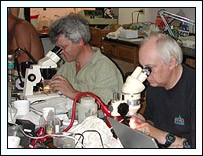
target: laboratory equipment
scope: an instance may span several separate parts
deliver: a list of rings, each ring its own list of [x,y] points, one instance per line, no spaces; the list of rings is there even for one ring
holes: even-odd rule
[[[165,19],[170,17],[173,21],[174,19],[182,22],[182,24],[185,23],[195,26],[195,21],[192,20],[188,18],[175,14],[172,13],[164,10],[163,9],[159,11],[158,12],[161,18],[165,25],[165,31],[167,30],[169,32],[170,36],[177,40],[178,40],[178,39],[171,28],[171,26],[169,26],[169,24],[171,21],[171,19],[169,23],[169,20],[167,20]],[[181,31],[182,34],[184,30],[178,30]],[[189,34],[189,31],[188,32]]]
[[[142,68],[138,66],[133,73],[129,76],[124,84],[122,89],[122,93],[117,93],[121,95],[116,97],[115,97],[110,101],[108,105],[103,103],[101,99],[96,95],[94,93],[88,92],[80,92],[75,98],[72,105],[72,116],[69,125],[66,126],[68,127],[64,127],[63,132],[68,132],[73,125],[74,125],[75,119],[76,109],[76,105],[79,99],[85,96],[90,96],[94,98],[95,100],[94,102],[99,105],[104,115],[104,118],[108,127],[111,127],[111,125],[108,121],[107,117],[109,117],[119,121],[123,120],[124,117],[127,116],[135,115],[138,110],[139,110],[140,106],[140,101],[141,93],[145,88],[144,84],[143,83],[150,74],[152,70],[148,67],[147,67],[143,69]],[[46,132],[48,131],[42,133],[41,131],[37,132],[37,136],[45,136],[41,139],[36,139],[32,141],[30,145],[34,148],[36,147],[36,142],[38,141],[43,142],[48,138],[52,137],[54,133],[55,135],[54,129],[54,125],[51,124],[54,122],[54,118],[52,113],[49,124],[51,125],[52,129],[53,130]],[[46,131],[47,129],[47,123],[45,127]],[[45,135],[45,133],[49,134],[50,135]]]
[[[91,96],[95,99],[97,104],[100,105],[102,111],[104,115],[104,118],[106,122],[107,126],[111,127],[110,123],[108,121],[107,117],[110,117],[120,121],[126,116],[130,116],[135,115],[140,108],[140,103],[141,93],[145,88],[144,84],[143,83],[151,73],[151,68],[147,67],[142,69],[139,65],[131,75],[127,77],[126,81],[123,86],[122,91],[122,93],[117,93],[118,96],[114,96],[114,98],[110,101],[108,105],[104,104],[100,98],[96,95],[94,93],[88,92],[80,92],[75,98],[73,102],[72,111],[72,115],[70,125],[65,129],[62,131],[66,132],[71,128],[74,122],[76,110],[76,103],[79,99],[85,95],[87,95]]]
[[[56,93],[44,94],[46,93],[39,92],[41,93],[35,92],[34,94],[33,89],[34,85],[35,86],[43,80],[46,79],[48,79],[55,74],[52,70],[57,68],[57,63],[60,59],[59,55],[62,50],[60,47],[56,46],[53,49],[47,53],[46,56],[38,61],[38,64],[34,64],[30,66],[31,67],[26,69],[25,82],[22,96],[23,96],[22,98],[30,100],[30,102],[32,102],[36,100],[41,100],[48,99],[52,97],[59,97],[60,95]]]
[[[111,8],[104,8],[104,17],[107,18],[114,19],[114,14]]]
[[[88,23],[88,24],[93,25],[103,25],[116,24],[118,23],[118,19],[110,18],[103,18],[103,12],[100,10],[83,10],[78,13],[78,14],[84,18]]]
[[[24,133],[34,136],[35,134],[35,124],[29,120],[21,119],[16,119],[16,124],[22,127],[20,128],[22,129]]]
[[[124,84],[122,89],[122,93],[115,93],[113,98],[110,104],[109,109],[111,111],[111,115],[114,116],[123,116],[121,117],[127,116],[131,116],[135,115],[140,108],[140,103],[141,93],[145,88],[144,84],[143,83],[151,73],[151,69],[148,67],[147,67],[143,69],[142,68],[138,66],[131,75],[127,77],[126,81]]]
[[[14,58],[15,66],[17,73],[18,78],[15,81],[15,87],[19,90],[23,90],[24,84],[25,72],[26,68],[29,68],[30,66],[30,64],[37,64],[37,62],[35,58],[31,55],[31,53],[24,48],[17,48],[14,52],[13,54]],[[25,53],[29,58],[32,62],[28,61],[19,63],[18,58],[19,55],[20,57],[21,53]]]

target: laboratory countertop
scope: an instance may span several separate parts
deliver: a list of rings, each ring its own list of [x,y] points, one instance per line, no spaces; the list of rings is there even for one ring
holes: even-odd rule
[[[129,39],[129,42],[126,38],[126,40],[120,39],[116,39],[104,37],[103,40],[105,41],[117,43],[124,44],[126,45],[139,47],[141,43],[141,40],[139,39],[138,38],[136,42],[136,39],[133,40],[132,38],[131,42]],[[196,49],[188,48],[190,47],[185,47],[181,46],[183,53],[184,56],[189,57],[195,58],[196,56]]]

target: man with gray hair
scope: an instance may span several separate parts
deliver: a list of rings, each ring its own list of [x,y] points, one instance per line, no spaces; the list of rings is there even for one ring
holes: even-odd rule
[[[91,47],[88,43],[91,39],[89,27],[86,23],[79,15],[70,14],[69,15],[58,20],[53,23],[50,29],[50,38],[53,43],[62,48],[62,55],[65,59],[65,63],[61,66],[57,73],[51,80],[50,85],[53,91],[60,91],[64,95],[70,98],[70,99],[74,99],[80,92],[91,92],[97,95],[106,105],[113,97],[113,93],[120,92],[123,84],[123,79],[122,75],[116,65],[109,59],[101,53],[100,49],[95,47]]]
[[[139,51],[139,61],[142,66],[151,68],[151,73],[147,79],[149,83],[149,85],[146,90],[146,108],[143,117],[140,113],[137,117],[132,117],[129,123],[132,128],[146,133],[157,140],[161,147],[168,148],[196,148],[196,74],[194,69],[182,64],[183,56],[181,48],[175,40],[168,36],[164,34],[155,34],[146,39],[142,44]]]

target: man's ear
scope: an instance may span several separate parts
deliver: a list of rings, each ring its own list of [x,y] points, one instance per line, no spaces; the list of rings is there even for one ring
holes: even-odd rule
[[[79,45],[82,46],[84,45],[84,41],[81,39],[80,38]]]
[[[175,57],[173,55],[170,60],[169,67],[171,70],[177,66],[177,61]]]

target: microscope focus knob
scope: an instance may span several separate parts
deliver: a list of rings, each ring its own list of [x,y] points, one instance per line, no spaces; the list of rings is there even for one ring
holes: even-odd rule
[[[126,103],[121,103],[118,107],[118,113],[123,117],[127,116],[126,115],[129,111],[129,105]]]
[[[28,80],[31,82],[35,81],[36,79],[36,75],[32,74],[29,74],[28,76]]]

